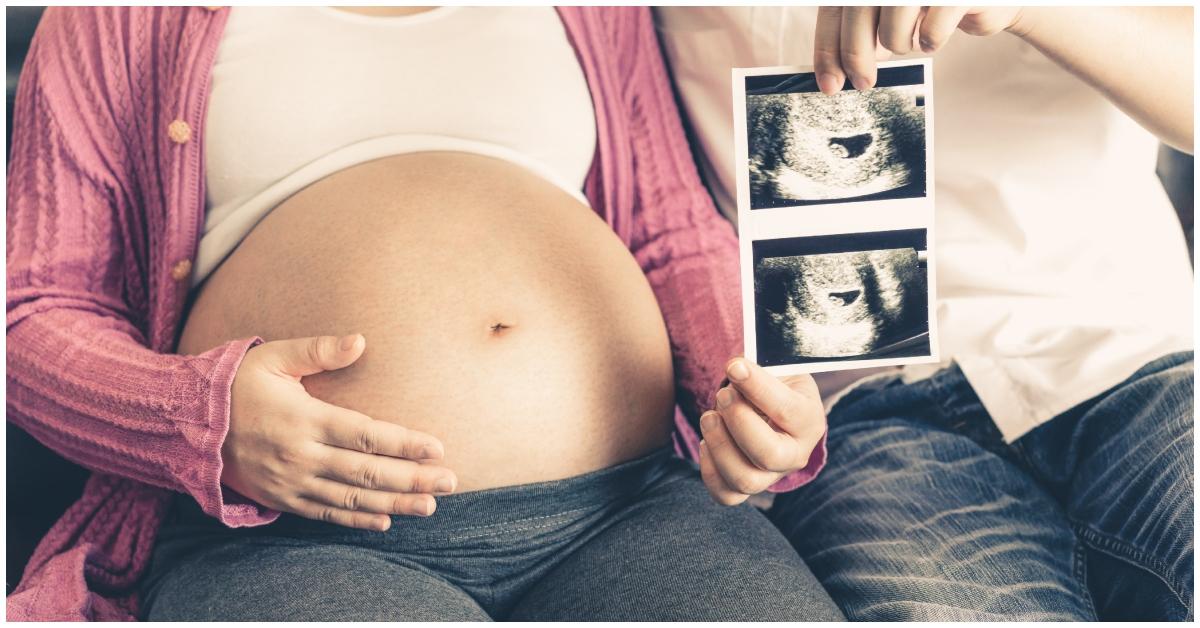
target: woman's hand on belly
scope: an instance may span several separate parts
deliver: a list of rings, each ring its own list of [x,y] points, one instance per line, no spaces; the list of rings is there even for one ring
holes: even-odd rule
[[[240,364],[232,386],[230,427],[222,448],[222,483],[267,507],[354,528],[387,530],[391,514],[428,516],[436,509],[434,495],[452,493],[458,480],[452,471],[435,463],[444,457],[444,447],[437,438],[310,397],[300,379],[305,376],[348,367],[362,355],[366,341],[359,334],[341,338],[326,336],[268,342],[251,349]]]

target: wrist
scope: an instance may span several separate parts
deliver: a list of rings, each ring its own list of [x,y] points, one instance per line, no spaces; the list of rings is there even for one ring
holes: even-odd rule
[[[1042,7],[1022,7],[1017,9],[1017,11],[1011,23],[1004,30],[1024,40],[1029,40],[1031,36],[1036,30],[1038,25],[1044,14]]]

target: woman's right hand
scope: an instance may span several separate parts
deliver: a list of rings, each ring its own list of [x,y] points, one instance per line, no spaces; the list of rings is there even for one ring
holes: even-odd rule
[[[428,516],[436,509],[434,496],[454,492],[457,480],[452,471],[435,463],[445,455],[442,443],[434,437],[318,400],[308,394],[300,379],[305,376],[343,368],[357,361],[365,347],[365,338],[357,334],[343,337],[325,336],[267,342],[248,350],[233,380],[229,430],[222,447],[222,484],[267,507],[353,528],[385,530],[390,526],[390,514]]]

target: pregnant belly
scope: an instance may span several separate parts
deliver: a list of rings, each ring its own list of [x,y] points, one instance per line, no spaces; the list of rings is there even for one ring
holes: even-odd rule
[[[234,338],[258,335],[268,341],[309,336],[363,333],[366,351],[352,367],[303,378],[307,391],[319,399],[437,436],[445,444],[445,463],[457,473],[462,491],[565,478],[630,460],[668,442],[674,402],[672,360],[661,312],[644,276],[625,246],[592,210],[529,171],[500,160],[463,153],[413,153],[372,161],[335,173],[307,187],[275,208],[205,282],[187,316],[178,352],[194,355]]]

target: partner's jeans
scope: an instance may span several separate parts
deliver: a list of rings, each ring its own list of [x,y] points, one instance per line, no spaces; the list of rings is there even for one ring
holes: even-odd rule
[[[873,383],[852,392],[831,410],[828,465],[814,482],[790,494],[778,496],[770,514],[851,620],[1136,620],[1191,620],[1193,616],[1193,354],[1189,352],[1156,360],[1113,389],[1059,416],[1007,446],[957,366],[945,369],[931,379],[908,385],[896,380]]]
[[[203,514],[193,500],[181,497],[161,531],[143,588],[142,617],[152,620],[596,620],[842,620],[842,615],[784,538],[763,515],[748,505],[729,509],[713,503],[693,466],[664,449],[647,457],[570,479],[439,497],[436,513],[428,518],[395,516],[388,532],[361,531],[287,515],[264,527],[229,529]]]

